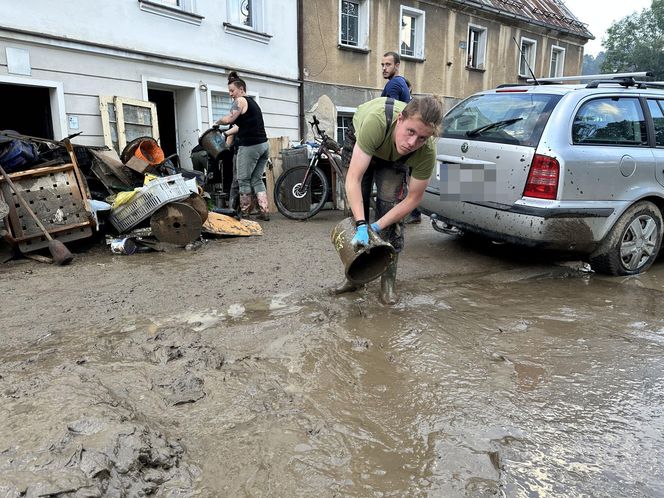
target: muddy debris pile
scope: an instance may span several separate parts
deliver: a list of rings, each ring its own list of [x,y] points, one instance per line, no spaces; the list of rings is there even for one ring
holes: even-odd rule
[[[12,131],[0,131],[0,265],[20,255],[46,263],[67,264],[74,258],[65,244],[81,246],[80,241],[105,243],[113,254],[131,255],[137,252],[166,251],[172,248],[196,249],[205,241],[205,237],[246,236],[263,234],[258,222],[240,218],[234,209],[216,206],[206,189],[205,173],[180,168],[177,155],[166,157],[155,138],[139,137],[128,143],[120,155],[107,147],[73,145],[71,139],[80,134],[71,135],[60,141],[22,135]]]

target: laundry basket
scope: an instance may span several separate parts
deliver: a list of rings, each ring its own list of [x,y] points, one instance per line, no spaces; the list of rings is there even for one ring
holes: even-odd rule
[[[129,202],[118,207],[112,210],[110,217],[110,221],[119,233],[125,232],[152,214],[162,205],[189,197],[192,193],[181,174],[158,178],[153,180],[143,187]]]

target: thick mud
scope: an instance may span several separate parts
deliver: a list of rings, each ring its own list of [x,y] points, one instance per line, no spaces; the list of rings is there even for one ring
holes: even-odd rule
[[[408,227],[407,246],[400,260],[399,303],[391,308],[378,302],[376,282],[357,293],[332,298],[324,291],[341,276],[341,264],[329,241],[329,232],[340,217],[330,212],[307,223],[271,220],[262,238],[212,241],[199,251],[122,257],[93,252],[80,257],[69,270],[18,261],[0,268],[2,343],[0,379],[0,496],[448,496],[661,496],[664,492],[663,380],[664,314],[658,309],[664,287],[664,265],[660,263],[642,277],[623,279],[592,275],[502,246],[471,246],[424,226]]]

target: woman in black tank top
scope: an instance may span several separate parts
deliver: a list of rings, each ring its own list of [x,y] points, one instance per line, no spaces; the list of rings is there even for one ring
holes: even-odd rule
[[[268,221],[269,217],[267,194],[262,178],[268,158],[268,143],[264,125],[262,111],[254,99],[246,95],[246,84],[234,71],[229,74],[228,83],[228,89],[233,102],[229,114],[219,119],[216,124],[235,124],[238,130],[235,138],[239,143],[236,160],[240,199],[240,209],[243,216],[248,216],[250,211],[252,190],[255,192],[260,211],[259,218]]]

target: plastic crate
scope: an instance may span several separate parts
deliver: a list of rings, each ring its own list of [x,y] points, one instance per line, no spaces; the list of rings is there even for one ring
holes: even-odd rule
[[[181,174],[158,178],[150,182],[127,203],[111,211],[110,220],[114,227],[121,233],[131,228],[152,214],[163,205],[168,203],[189,197],[191,193],[184,179]]]

